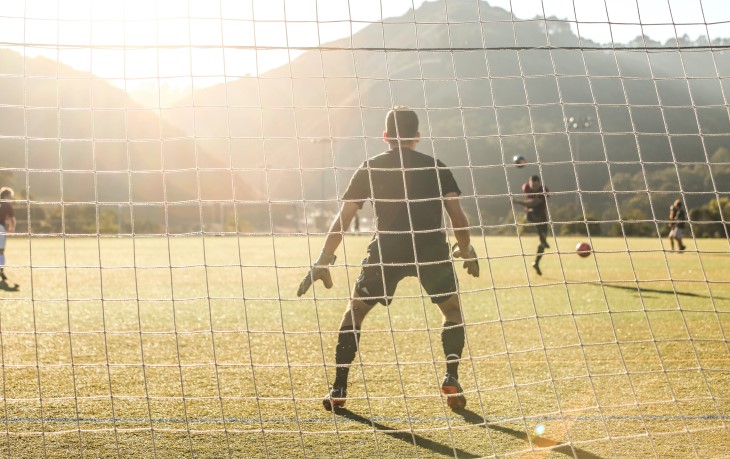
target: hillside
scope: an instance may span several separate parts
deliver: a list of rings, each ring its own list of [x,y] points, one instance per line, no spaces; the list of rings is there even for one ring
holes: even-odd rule
[[[331,50],[307,52],[286,65],[255,78],[244,78],[196,92],[194,100],[182,100],[177,105],[208,113],[195,128],[199,134],[222,132],[229,122],[231,135],[244,138],[241,150],[233,153],[235,160],[248,167],[273,168],[305,168],[301,175],[296,171],[269,174],[269,187],[276,199],[331,199],[342,192],[354,166],[385,148],[381,140],[383,114],[392,105],[407,105],[419,110],[422,121],[421,151],[433,153],[454,168],[466,193],[502,197],[479,199],[483,223],[497,223],[511,214],[506,193],[517,191],[527,175],[538,172],[536,165],[520,170],[502,167],[516,153],[543,164],[540,170],[554,194],[554,208],[565,208],[564,220],[584,219],[574,192],[580,185],[588,217],[610,220],[619,218],[616,210],[629,195],[601,192],[615,190],[610,178],[627,174],[635,179],[670,168],[675,174],[663,174],[671,183],[661,185],[663,192],[630,202],[648,217],[664,218],[666,206],[679,190],[683,174],[708,174],[710,169],[687,165],[674,166],[673,162],[704,163],[721,147],[728,147],[729,120],[718,75],[730,71],[730,57],[724,52],[666,49],[647,53],[641,49],[614,51],[578,38],[565,23],[536,21],[512,23],[510,13],[487,3],[462,0],[425,2],[419,9],[380,24],[373,24],[349,38],[326,44]],[[591,127],[567,137],[564,118],[592,117]],[[583,52],[573,49],[498,49],[502,47],[574,47],[579,45],[597,48]],[[689,206],[705,203],[712,193],[687,195]],[[730,182],[714,182],[718,192],[730,192]],[[699,193],[715,190],[682,186],[681,190]],[[343,167],[336,173],[318,167]],[[571,146],[575,160],[587,163],[575,165],[571,161]],[[638,189],[654,190],[644,181]],[[386,52],[361,48],[392,48]],[[406,51],[417,47],[433,51]],[[321,138],[334,138],[332,146]],[[186,129],[171,118],[170,123]]]
[[[232,174],[229,159],[209,151],[228,148],[220,142],[193,138],[161,118],[159,110],[142,109],[129,98],[123,90],[104,80],[43,57],[27,58],[9,49],[0,49],[0,165],[6,180],[23,196],[31,196],[33,215],[60,215],[59,201],[81,208],[78,204],[97,202],[118,213],[118,205],[126,203],[126,222],[131,221],[130,204],[135,202],[134,215],[138,225],[146,222],[157,228],[164,226],[164,203],[182,203],[169,207],[172,225],[179,220],[179,229],[194,229],[200,214],[195,200],[232,200],[234,195],[239,199],[259,199],[259,193],[251,189],[245,181]],[[19,215],[23,218],[28,212],[21,209]],[[60,230],[60,222],[55,222],[56,229]],[[46,228],[45,222],[39,222],[40,227]]]
[[[340,196],[356,166],[386,148],[381,138],[383,114],[394,105],[409,105],[421,115],[422,151],[433,154],[455,169],[471,217],[485,225],[514,222],[509,197],[530,174],[541,173],[552,192],[551,213],[554,221],[605,220],[664,218],[668,204],[682,189],[691,208],[730,191],[728,159],[730,123],[725,104],[723,77],[730,72],[730,57],[726,51],[678,49],[675,42],[648,53],[640,48],[613,50],[578,38],[564,21],[513,21],[510,12],[473,0],[434,0],[398,18],[372,24],[348,38],[325,44],[323,50],[306,52],[288,64],[256,77],[242,78],[192,92],[194,96],[155,110],[141,108],[114,84],[45,58],[26,58],[10,49],[0,49],[0,166],[18,191],[27,190],[36,206],[58,213],[57,202],[100,202],[117,212],[118,204],[135,209],[126,220],[145,221],[177,231],[200,231],[199,200],[228,202],[224,207],[215,202],[204,205],[203,220],[213,215],[220,228],[232,225],[232,200],[239,200],[239,227],[269,231],[272,224],[292,231],[304,218],[304,201],[327,201],[306,207],[309,220],[336,208],[335,197]],[[566,134],[565,118],[591,119],[586,128]],[[533,163],[522,169],[512,168],[510,158],[519,153]],[[643,46],[641,36],[627,46]]]

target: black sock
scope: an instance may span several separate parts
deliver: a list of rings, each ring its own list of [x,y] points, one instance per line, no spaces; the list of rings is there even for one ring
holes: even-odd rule
[[[336,377],[333,386],[338,387],[346,387],[349,373],[349,366],[353,361],[356,355],[358,345],[360,329],[352,326],[345,326],[340,329],[338,337],[338,342],[336,348],[336,363],[338,366],[336,369]]]
[[[535,265],[539,265],[541,259],[543,255],[545,248],[545,247],[542,243],[538,246],[537,251],[537,255],[535,259]]]
[[[447,362],[446,367],[447,373],[448,373],[455,378],[458,379],[458,367],[465,341],[465,333],[463,325],[459,326],[453,322],[446,322],[442,325],[445,327],[441,332],[442,343]],[[445,328],[447,327],[454,327],[452,328]]]

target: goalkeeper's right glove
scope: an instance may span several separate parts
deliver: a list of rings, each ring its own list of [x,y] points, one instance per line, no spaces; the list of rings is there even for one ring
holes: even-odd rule
[[[306,293],[314,282],[318,280],[322,280],[326,288],[329,289],[334,285],[329,270],[329,266],[335,262],[337,256],[333,255],[329,256],[321,254],[319,258],[309,272],[301,282],[296,295],[299,297]]]
[[[477,255],[473,246],[469,244],[466,251],[468,253],[463,253],[456,243],[453,247],[454,248],[452,255],[456,258],[463,258],[464,260],[463,267],[467,270],[468,274],[472,275],[474,277],[479,277],[480,269]]]

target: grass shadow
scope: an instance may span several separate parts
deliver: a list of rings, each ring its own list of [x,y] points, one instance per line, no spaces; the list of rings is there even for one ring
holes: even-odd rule
[[[450,457],[469,458],[477,458],[481,456],[441,443],[434,441],[409,431],[398,430],[368,419],[345,408],[335,408],[335,414],[340,415],[348,419],[374,428],[377,433],[382,433],[391,437],[419,447],[427,449],[435,453]]]
[[[1,282],[0,283],[0,290],[2,291],[15,292],[19,291],[19,284],[15,284],[11,285],[6,282],[7,281],[3,281]]]
[[[658,289],[646,288],[639,286],[630,286],[616,285],[604,283],[594,283],[594,285],[599,286],[616,289],[627,290],[637,293],[653,293],[674,295],[701,298],[724,300],[728,298],[712,295],[713,296],[689,292],[684,292],[676,290],[666,289]]]
[[[552,451],[577,459],[603,459],[599,456],[566,443],[562,443],[548,438],[537,436],[530,436],[525,432],[502,426],[489,424],[487,420],[478,414],[468,409],[456,410],[455,413],[463,417],[466,422],[486,428],[498,432],[507,434],[527,442],[531,442],[534,446],[542,448],[548,448]]]

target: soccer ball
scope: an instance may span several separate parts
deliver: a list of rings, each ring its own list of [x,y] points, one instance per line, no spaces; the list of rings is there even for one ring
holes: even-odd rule
[[[589,243],[585,242],[581,242],[576,245],[576,251],[579,256],[583,257],[587,257],[591,254],[592,250],[591,246]]]
[[[513,162],[518,168],[522,168],[527,162],[525,158],[523,156],[519,155],[515,155],[513,158]]]

